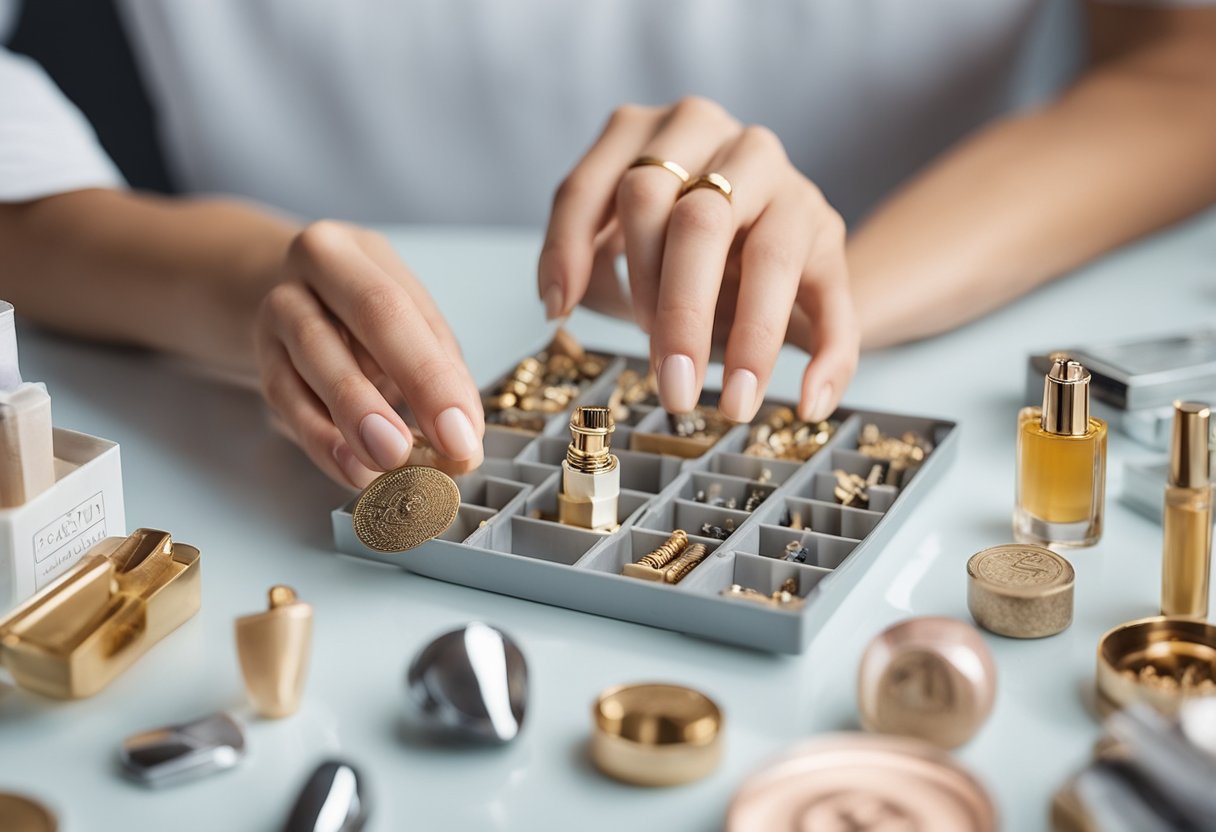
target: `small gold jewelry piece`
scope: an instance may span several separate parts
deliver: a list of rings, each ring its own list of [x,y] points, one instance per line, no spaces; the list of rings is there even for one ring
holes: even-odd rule
[[[411,549],[443,533],[456,519],[460,502],[459,489],[451,478],[437,469],[418,466],[408,466],[380,475],[361,493],[352,512],[352,523],[356,535],[365,546],[378,552],[397,553]]]
[[[798,596],[798,580],[791,577],[784,581],[779,589],[768,595],[755,589],[737,584],[733,584],[728,588],[721,591],[720,595],[748,601],[762,605],[779,609],[794,609],[802,606],[805,600]]]
[[[922,462],[933,449],[933,444],[923,437],[911,431],[907,431],[900,437],[883,435],[875,424],[866,424],[860,431],[858,442],[858,451],[873,458],[889,462],[888,484],[899,486],[906,471]]]
[[[676,529],[666,541],[636,562],[625,564],[622,570],[623,575],[657,582],[663,580],[663,568],[676,559],[688,544],[688,535],[683,529]]]
[[[307,672],[311,642],[313,611],[311,605],[299,601],[294,590],[286,586],[276,585],[269,590],[269,607],[267,611],[237,618],[235,625],[236,643],[239,661],[248,695],[256,710],[264,717],[276,719],[292,715],[299,707]]]
[[[670,433],[635,432],[631,435],[630,446],[631,450],[688,458],[696,458],[702,456],[730,430],[732,424],[715,409],[699,405],[687,414],[669,414]]]
[[[590,756],[602,773],[619,780],[641,786],[671,786],[692,782],[706,776],[716,768],[721,758],[722,712],[710,698],[693,689],[669,684],[636,684],[611,688],[600,695],[593,708],[594,730]]]
[[[673,161],[660,159],[656,157],[648,156],[640,156],[629,165],[629,169],[647,166],[656,166],[665,169],[674,175],[680,180],[682,184],[689,181],[690,175],[685,168]]]
[[[669,565],[664,573],[664,581],[669,584],[677,584],[685,577],[708,556],[708,549],[704,544],[696,543],[690,545],[682,551],[680,555]]]
[[[722,596],[737,598],[743,600],[747,600],[766,605],[770,605],[770,597],[754,589],[738,584],[732,584],[728,588],[721,591]]]
[[[543,431],[546,415],[563,412],[586,385],[605,371],[605,362],[600,358],[588,355],[585,349],[562,327],[543,351],[520,361],[509,377],[499,384],[495,392],[482,400],[487,412],[487,421],[498,425],[535,432]]]
[[[849,473],[841,469],[836,469],[832,472],[838,482],[834,490],[834,495],[838,503],[845,506],[866,508],[869,504],[869,498],[868,489],[871,483],[858,475]],[[874,476],[873,469],[870,477]],[[878,473],[881,477],[881,468]]]
[[[627,423],[633,415],[633,407],[638,406],[654,407],[658,405],[656,376],[652,371],[644,376],[634,370],[626,369],[618,376],[614,390],[610,395],[608,405],[616,422]]]
[[[0,664],[6,666],[19,686],[55,698],[72,699],[90,696],[102,689],[154,645],[195,614],[201,605],[200,553],[196,547],[174,542],[168,532],[139,528],[127,538],[108,537],[97,544],[71,569],[0,620]]]
[[[687,180],[681,189],[680,198],[695,190],[703,188],[711,189],[722,195],[729,203],[733,202],[733,189],[731,183],[723,176],[716,172],[710,172]]]
[[[770,411],[763,421],[753,425],[749,432],[748,446],[743,451],[747,455],[804,462],[814,455],[830,440],[836,429],[835,424],[827,421],[814,423],[797,420],[795,414],[789,407],[779,406]]]

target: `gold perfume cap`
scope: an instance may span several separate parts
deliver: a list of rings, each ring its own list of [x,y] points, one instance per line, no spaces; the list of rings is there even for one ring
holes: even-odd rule
[[[1206,487],[1210,481],[1210,407],[1204,403],[1185,401],[1175,401],[1169,472],[1170,485],[1188,488]]]
[[[567,450],[567,460],[573,469],[586,473],[594,473],[610,469],[613,465],[613,458],[611,454],[611,435],[615,430],[615,422],[608,407],[598,406],[579,406],[572,415],[569,426],[572,438]]]
[[[1089,414],[1089,386],[1091,375],[1080,363],[1063,355],[1057,355],[1045,379],[1041,424],[1044,431],[1059,435],[1082,436],[1088,432]]]

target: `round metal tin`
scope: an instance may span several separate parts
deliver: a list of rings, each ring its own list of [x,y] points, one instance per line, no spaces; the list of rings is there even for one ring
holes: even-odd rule
[[[1055,634],[1067,628],[1072,620],[1075,573],[1071,564],[1060,555],[1044,547],[1026,544],[1006,544],[986,549],[972,556],[967,563],[969,611],[980,626],[996,634],[1017,638],[1039,638]]]
[[[873,638],[863,654],[858,671],[857,698],[862,725],[869,731],[920,738],[948,750],[969,741],[986,721],[995,701],[997,674],[995,663],[978,629],[963,621],[949,617],[923,616],[899,621]]]
[[[706,776],[716,768],[721,758],[722,713],[713,700],[698,691],[678,685],[647,683],[610,688],[601,694],[593,708],[594,729],[591,747],[592,760],[602,772],[618,780],[643,786],[669,786],[691,782]]]
[[[1216,695],[1216,627],[1202,620],[1159,616],[1125,623],[1107,632],[1101,639],[1098,648],[1096,681],[1098,707],[1103,716],[1138,701],[1146,702],[1164,713],[1174,714],[1185,700],[1198,696]]]
[[[57,818],[48,808],[37,801],[24,795],[0,792],[0,826],[7,832],[55,832],[58,828]]]
[[[836,832],[843,830],[931,830],[935,832],[994,832],[997,828],[996,808],[982,785],[943,751],[921,740],[853,733],[829,734],[799,745],[745,781],[733,798],[726,817],[726,832]]]

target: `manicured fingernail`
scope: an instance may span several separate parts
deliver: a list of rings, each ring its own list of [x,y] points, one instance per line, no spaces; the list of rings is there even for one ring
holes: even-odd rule
[[[834,389],[831,383],[825,383],[819,390],[808,409],[808,417],[809,421],[820,421],[825,420],[832,414],[833,410],[832,401]]]
[[[696,404],[696,381],[695,368],[692,360],[688,355],[672,354],[663,359],[660,366],[658,376],[659,395],[664,408],[671,413],[686,413],[692,411]]]
[[[745,422],[750,420],[754,414],[758,382],[757,377],[749,370],[739,368],[729,373],[719,401],[719,410],[729,419],[736,422]]]
[[[358,459],[350,448],[344,444],[339,444],[334,448],[333,455],[340,469],[353,487],[362,490],[376,478],[377,474],[364,466]]]
[[[453,460],[460,461],[468,460],[478,453],[480,445],[470,420],[459,407],[450,407],[439,414],[435,421],[435,431],[444,455]]]
[[[404,464],[409,456],[410,445],[405,435],[383,416],[378,413],[371,413],[364,417],[359,428],[360,438],[371,457],[382,470],[391,470]]]
[[[564,298],[561,286],[557,284],[552,284],[543,292],[543,300],[545,308],[546,318],[551,321],[560,316],[564,303]]]

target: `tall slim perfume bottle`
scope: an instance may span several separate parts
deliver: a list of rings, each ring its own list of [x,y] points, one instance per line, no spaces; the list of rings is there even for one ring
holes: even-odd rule
[[[1164,526],[1161,611],[1163,615],[1206,619],[1208,611],[1213,510],[1213,500],[1210,473],[1210,408],[1201,402],[1174,402],[1174,413],[1168,483],[1165,494],[1163,522]]]
[[[1090,546],[1101,538],[1105,490],[1106,422],[1089,416],[1089,391],[1090,373],[1077,361],[1061,356],[1055,359],[1045,379],[1042,407],[1027,407],[1020,410],[1018,429],[1016,502],[1013,529],[1015,541],[1043,545]]]

